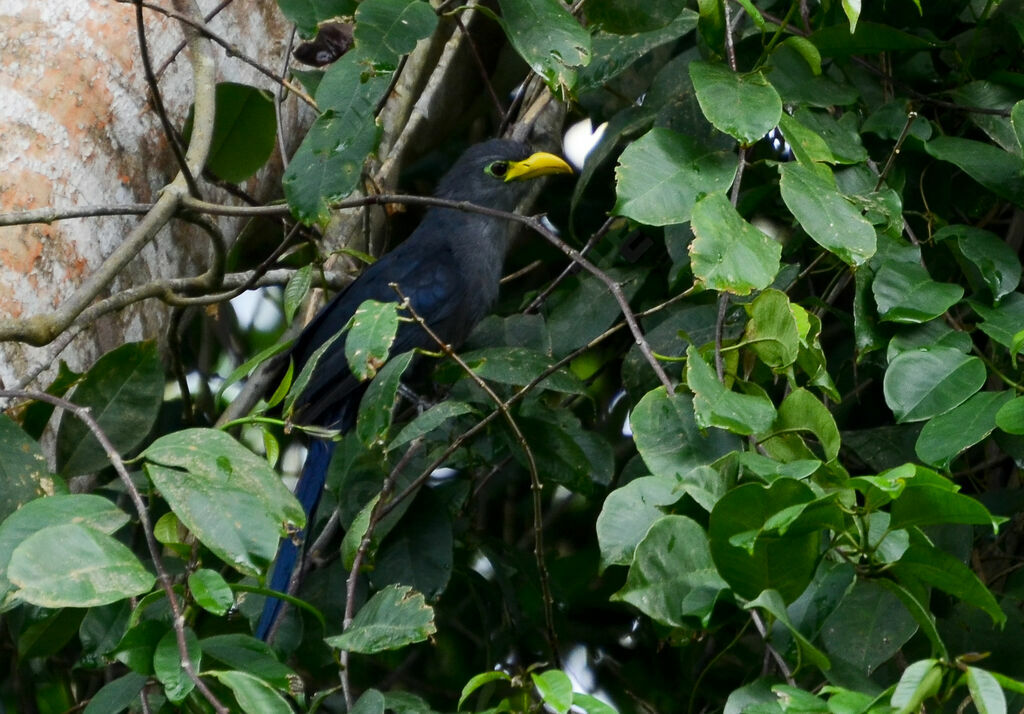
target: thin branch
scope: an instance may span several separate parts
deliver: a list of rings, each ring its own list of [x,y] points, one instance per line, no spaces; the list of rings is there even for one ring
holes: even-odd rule
[[[201,195],[196,180],[186,159],[185,151],[179,142],[179,137],[175,128],[172,124],[165,107],[157,79],[152,67],[149,52],[141,0],[132,0],[135,10],[136,28],[141,58],[145,77],[150,90],[153,107],[158,116],[168,143],[176,159],[177,163],[191,194],[197,197]]]
[[[145,538],[150,557],[157,572],[157,577],[166,596],[173,616],[172,625],[175,632],[182,668],[214,709],[220,714],[229,714],[229,710],[221,703],[198,675],[189,655],[185,632],[185,620],[181,604],[174,590],[173,580],[163,563],[160,547],[155,538],[146,506],[140,493],[131,478],[119,453],[98,423],[92,416],[88,407],[83,407],[66,400],[41,391],[16,389],[18,390],[0,390],[0,398],[26,399],[48,403],[71,414],[82,421],[100,444],[118,475],[136,510]]]
[[[536,312],[561,282],[565,280],[568,276],[579,270],[579,266],[572,260],[559,275],[535,297],[523,312],[529,314]],[[609,231],[611,227],[618,218],[617,216],[610,216],[605,222],[588,240],[579,253],[585,256]]]
[[[211,30],[204,22],[194,19],[183,13],[173,10],[142,0],[114,0],[121,3],[131,3],[164,15],[174,19],[188,26],[205,38],[212,41],[221,46],[229,57],[234,57],[249,65],[276,83],[282,85],[312,107],[318,109],[316,102],[303,89],[264,66],[241,51],[238,47]]]
[[[544,551],[542,512],[542,486],[535,458],[530,446],[511,413],[508,406],[478,374],[439,336],[413,308],[408,297],[403,294],[398,283],[390,284],[401,300],[401,308],[407,310],[416,322],[440,348],[444,354],[456,362],[475,384],[490,397],[513,433],[526,459],[530,475],[533,506],[534,530],[534,554],[539,572],[544,606],[545,620],[549,643],[556,666],[561,667],[561,660],[553,615],[553,599],[550,587],[550,576],[547,569]]]
[[[343,632],[349,629],[354,619],[356,588],[359,573],[371,544],[374,530],[384,516],[383,504],[387,503],[399,476],[422,444],[422,436],[412,442],[397,464],[391,470],[382,485],[379,497],[371,510],[366,530],[357,549],[346,583],[346,600],[342,627]],[[349,650],[342,650],[340,654],[340,679],[348,710],[352,709],[353,698],[349,676]]]
[[[108,216],[139,215],[144,215],[153,208],[153,203],[137,203],[107,206],[88,206],[59,209],[51,207],[0,214],[0,227],[41,223],[46,224],[68,219]]]

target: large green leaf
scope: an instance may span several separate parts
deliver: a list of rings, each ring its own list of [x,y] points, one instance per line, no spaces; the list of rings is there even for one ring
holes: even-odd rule
[[[717,378],[713,370],[702,358],[696,348],[691,346],[687,351],[687,384],[694,393],[693,401],[697,425],[703,429],[712,426],[719,427],[740,435],[747,435],[767,431],[776,417],[775,407],[766,396],[736,393],[726,388]]]
[[[686,494],[682,477],[647,476],[638,478],[611,492],[605,500],[597,519],[596,530],[601,553],[601,569],[613,565],[627,565],[632,561],[637,544],[641,541],[653,523],[665,515],[664,507],[674,504]]]
[[[778,124],[782,111],[782,102],[778,94],[760,70],[745,74],[732,71],[727,65],[707,62],[691,62],[688,68],[698,101],[706,117],[718,129],[739,141],[741,145],[748,146],[762,138]],[[736,107],[743,107],[742,111],[736,111]]]
[[[962,225],[944,226],[934,234],[934,240],[956,238],[958,248],[962,255],[976,267],[994,299],[998,300],[1013,292],[1020,283],[1022,271],[1021,261],[1015,250],[1004,240],[989,231],[972,226]]]
[[[935,417],[926,423],[919,436],[915,446],[916,453],[922,461],[940,468],[947,468],[957,455],[986,438],[997,426],[996,413],[1013,398],[1010,392],[985,391],[975,394],[960,405],[946,413]]]
[[[886,402],[900,423],[925,420],[948,411],[961,404],[982,387],[986,378],[985,365],[976,357],[965,355],[955,348],[937,347],[932,349],[903,352],[894,358],[886,371],[883,384]]]
[[[143,594],[152,588],[155,578],[125,545],[103,532],[78,523],[66,523],[42,528],[23,540],[12,552],[7,570],[7,578],[19,589],[14,593],[18,599],[43,607],[88,607],[103,605]]]
[[[719,575],[712,560],[706,533],[695,521],[684,516],[665,516],[654,523],[637,546],[624,587],[613,595],[612,599],[628,602],[659,623],[671,627],[680,627],[697,622],[707,625],[716,601],[729,586]]]
[[[397,302],[381,302],[374,300],[367,300],[357,308],[351,319],[345,345],[345,355],[353,375],[361,381],[372,379],[387,359],[399,325],[398,306]]]
[[[589,22],[610,33],[629,34],[653,31],[663,27],[679,16],[686,4],[684,0],[668,0],[664,2],[650,2],[646,0],[591,0],[583,7]]]
[[[780,164],[782,198],[801,226],[816,242],[852,266],[860,265],[874,254],[876,247],[875,230],[850,200],[837,190],[832,172],[823,165],[816,165],[812,168],[795,163]]]
[[[46,459],[37,442],[32,439],[7,416],[0,413],[0,452],[5,456],[0,462],[0,483],[4,484],[0,492],[0,521],[33,499],[52,493],[56,487],[55,477],[50,474]]]
[[[781,244],[747,222],[737,212],[723,192],[709,194],[697,201],[692,210],[691,223],[695,238],[689,247],[693,274],[706,288],[741,295],[768,287],[778,273],[782,248]]]
[[[101,357],[83,378],[70,397],[76,405],[89,408],[91,414],[119,454],[126,455],[145,440],[159,413],[164,387],[163,370],[155,342],[125,344]],[[72,415],[66,414],[62,417],[57,439],[57,461],[61,475],[69,477],[101,469],[109,464],[105,451],[83,422]]]
[[[695,202],[703,194],[726,190],[732,183],[737,167],[736,158],[732,153],[712,150],[701,145],[691,138],[667,129],[655,128],[629,145],[621,155],[616,170],[617,199],[613,212],[649,225],[659,226],[688,221]]]
[[[918,581],[928,586],[935,587],[976,607],[988,614],[996,625],[1002,625],[1007,619],[992,593],[971,570],[957,558],[933,546],[920,544],[912,544],[897,563],[892,566],[892,572],[900,580]]]
[[[343,634],[326,638],[326,642],[332,647],[367,654],[400,648],[413,643],[422,641],[436,633],[433,609],[425,603],[424,596],[408,587],[390,585],[376,593],[356,614],[351,625]]]
[[[993,193],[1018,205],[1024,205],[1024,161],[1018,156],[986,143],[952,136],[940,136],[926,143],[925,148],[929,154],[938,159],[954,164],[972,178]]]
[[[252,453],[224,432],[210,429],[189,429],[170,434],[154,442],[143,454],[147,460],[146,472],[178,517],[202,543],[227,563],[245,575],[258,575],[273,558],[279,537],[286,534],[285,523],[294,528],[306,524],[302,508],[266,461]]]
[[[418,41],[430,35],[437,25],[437,16],[429,4],[420,0],[361,0],[355,14],[354,40],[357,51],[377,62],[394,66],[401,56],[412,51]]]
[[[266,91],[252,86],[231,82],[220,82],[216,87],[214,130],[206,167],[220,179],[233,183],[239,183],[247,179],[264,165],[274,149],[277,131],[276,116],[272,94]],[[187,138],[192,128],[191,112],[183,130]]]
[[[75,523],[106,534],[113,533],[129,521],[129,516],[104,497],[89,494],[59,495],[33,500],[21,507],[0,524],[0,612],[8,608],[8,599],[12,588],[7,571],[12,553],[26,538],[45,528]]]
[[[717,429],[708,429],[706,435],[701,433],[695,421],[691,397],[684,394],[668,394],[664,388],[658,388],[645,395],[630,414],[630,423],[638,450],[651,473],[656,476],[673,476],[686,473],[700,466],[712,463],[721,456],[737,448],[739,444],[738,437]]]
[[[870,675],[899,651],[917,631],[917,623],[898,598],[889,589],[874,581],[865,579],[857,579],[838,605],[829,614],[823,625],[825,647],[833,657],[844,661],[866,675]]]
[[[769,520],[785,509],[814,501],[814,493],[805,483],[788,478],[779,478],[769,486],[752,483],[743,484],[727,493],[716,505],[711,514],[708,530],[712,555],[718,571],[738,595],[751,600],[767,589],[776,589],[787,603],[799,596],[811,580],[817,560],[820,534],[817,530],[781,535],[761,531]],[[755,538],[749,536],[763,533]]]
[[[963,288],[954,284],[933,281],[926,270],[921,264],[887,260],[878,270],[871,285],[881,320],[903,323],[919,323],[931,320],[944,313],[963,297]]]
[[[512,45],[533,71],[540,75],[554,92],[559,93],[565,88],[572,89],[576,84],[575,68],[588,64],[591,58],[591,36],[558,0],[498,0],[502,13],[501,22]]]

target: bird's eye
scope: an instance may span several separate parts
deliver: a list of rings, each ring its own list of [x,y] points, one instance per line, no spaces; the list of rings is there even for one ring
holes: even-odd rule
[[[494,161],[485,168],[485,172],[497,178],[504,178],[508,171],[509,167],[507,161]]]

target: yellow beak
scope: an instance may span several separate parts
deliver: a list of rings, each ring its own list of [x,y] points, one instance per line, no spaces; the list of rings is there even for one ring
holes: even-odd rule
[[[556,155],[544,152],[537,152],[523,160],[510,162],[504,178],[505,182],[531,179],[546,175],[555,174],[573,173],[572,169],[568,163]]]

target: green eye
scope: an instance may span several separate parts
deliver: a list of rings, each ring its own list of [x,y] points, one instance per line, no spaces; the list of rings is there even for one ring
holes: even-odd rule
[[[494,161],[485,168],[485,172],[490,175],[500,179],[505,177],[509,168],[508,162],[504,161]]]

